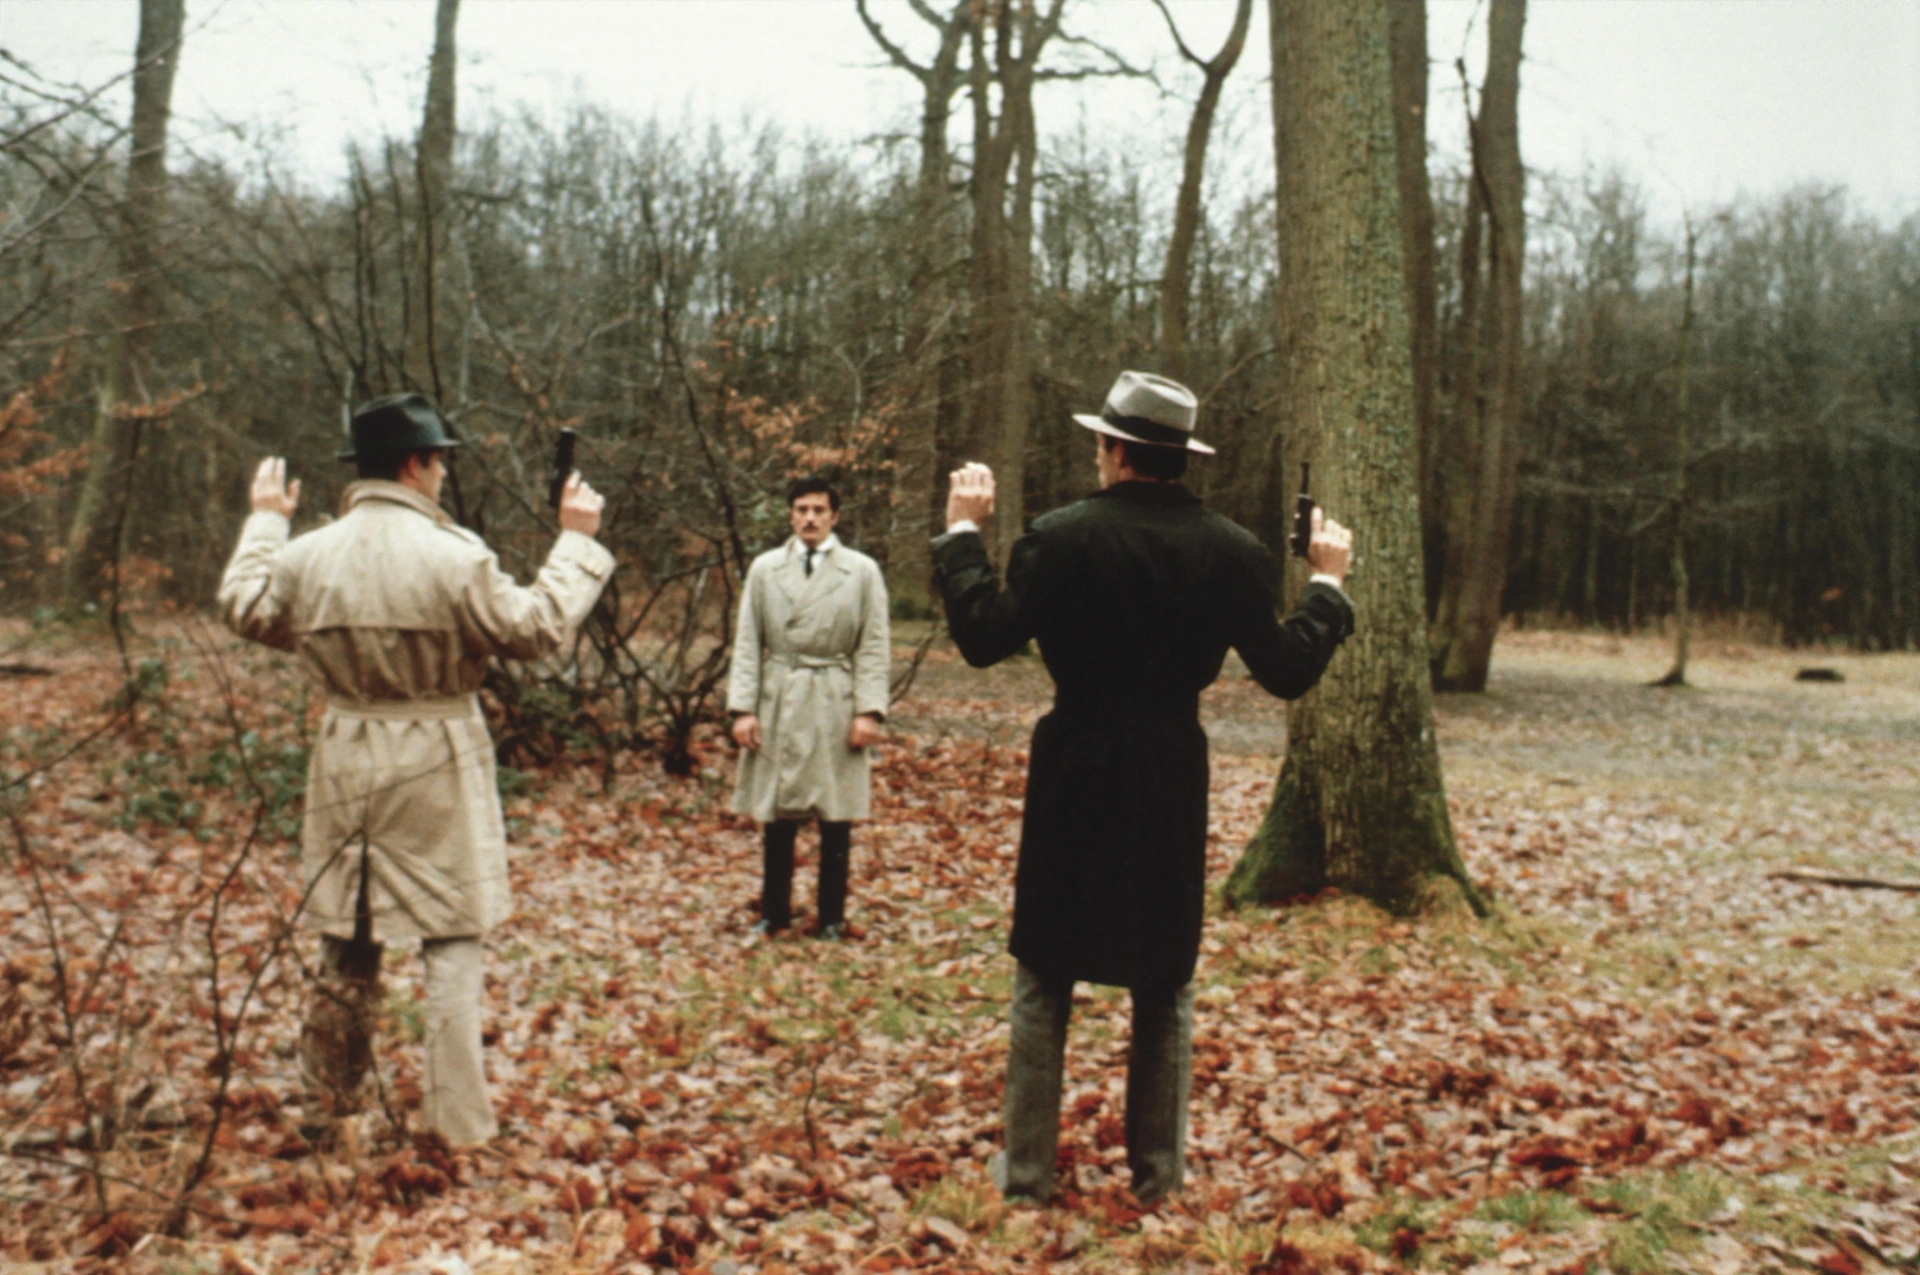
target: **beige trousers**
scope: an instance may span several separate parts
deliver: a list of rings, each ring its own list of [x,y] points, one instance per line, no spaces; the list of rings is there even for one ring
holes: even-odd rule
[[[455,1147],[488,1142],[498,1131],[484,1072],[481,1036],[484,948],[477,937],[423,939],[426,978],[423,1124]],[[365,1077],[372,1064],[371,1040],[382,1000],[379,943],[348,941],[329,935],[324,936],[321,965],[301,1039],[302,1072],[315,1116],[324,1121],[360,1111]]]

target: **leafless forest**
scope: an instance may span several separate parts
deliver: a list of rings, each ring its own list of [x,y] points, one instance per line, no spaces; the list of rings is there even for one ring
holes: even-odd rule
[[[555,128],[510,115],[455,121],[453,4],[444,4],[434,89],[419,136],[359,143],[346,185],[316,191],[266,153],[251,163],[168,163],[167,94],[182,35],[180,5],[148,0],[131,119],[108,116],[91,91],[8,70],[0,167],[0,376],[6,384],[0,607],[50,617],[130,596],[198,607],[210,594],[257,456],[284,452],[323,508],[346,475],[332,460],[346,403],[409,386],[435,395],[474,442],[459,468],[456,513],[523,561],[543,540],[536,494],[553,430],[574,424],[586,440],[582,463],[612,492],[623,618],[664,589],[723,590],[742,557],[778,533],[777,480],[796,470],[835,469],[853,489],[850,535],[887,562],[904,607],[924,603],[923,554],[936,477],[961,455],[995,462],[1029,514],[1084,492],[1090,467],[1063,415],[1095,403],[1116,367],[1158,367],[1190,378],[1226,460],[1196,473],[1210,501],[1275,541],[1303,452],[1276,427],[1276,234],[1270,193],[1223,205],[1205,194],[1208,101],[1199,100],[1184,176],[1073,143],[1034,118],[1032,85],[1047,76],[1129,73],[1069,36],[1099,36],[1093,9],[940,10],[940,55],[922,65],[876,20],[873,33],[925,90],[922,136],[835,149],[723,124],[696,134],[579,105]],[[1673,612],[1679,539],[1693,609],[1742,619],[1762,636],[1884,650],[1916,642],[1915,448],[1920,428],[1920,226],[1863,219],[1840,190],[1797,189],[1655,225],[1633,173],[1529,173],[1510,463],[1454,480],[1505,486],[1503,615],[1640,629]],[[1517,179],[1489,159],[1481,173],[1434,171],[1424,187],[1433,308],[1413,307],[1427,434],[1429,597],[1443,603],[1449,466],[1468,460],[1499,383],[1499,226],[1480,191]],[[1476,135],[1498,152],[1500,98],[1493,84]],[[1186,50],[1214,84],[1238,51]]]
[[[1042,116],[1037,85],[1146,74],[1106,48],[1090,0],[844,0],[921,106],[911,133],[836,146],[753,125],[671,126],[577,103],[561,116],[461,111],[458,0],[439,0],[419,128],[352,144],[347,180],[321,189],[269,148],[216,161],[169,148],[174,72],[193,41],[183,0],[140,0],[140,38],[115,82],[72,85],[0,59],[0,912],[23,943],[0,963],[3,1255],[53,1263],[145,1253],[152,1269],[372,1268],[472,1241],[508,1269],[703,1268],[753,1253],[764,1269],[1112,1269],[1318,1270],[1503,1261],[1522,1241],[1559,1269],[1662,1270],[1668,1248],[1841,1272],[1920,1249],[1913,1166],[1915,1001],[1887,970],[1908,951],[1910,887],[1840,897],[1760,871],[1911,875],[1909,664],[1920,625],[1920,220],[1875,221],[1837,189],[1795,187],[1659,221],[1636,173],[1528,171],[1522,163],[1525,0],[1490,0],[1463,165],[1430,161],[1425,4],[1237,3],[1225,43],[1196,49],[1168,18],[1165,109],[1185,124],[1185,164],[1162,168]],[[1263,901],[1317,896],[1315,908],[1217,918],[1204,1001],[1222,1024],[1197,1047],[1205,1194],[1145,1222],[1119,1187],[1104,1079],[1076,1079],[1075,1196],[1058,1216],[1010,1216],[987,1187],[1004,974],[996,954],[1023,790],[1018,740],[1045,688],[1026,662],[971,683],[940,644],[926,551],[951,466],[980,458],[1001,475],[1000,532],[1093,486],[1086,435],[1065,426],[1129,366],[1188,380],[1219,456],[1189,481],[1284,555],[1301,464],[1364,538],[1353,592],[1368,621],[1318,699],[1286,720],[1291,770],[1270,805],[1279,717],[1230,679],[1208,704],[1220,749],[1211,880],[1284,823],[1286,780],[1380,793],[1378,826]],[[432,395],[465,437],[444,502],[525,579],[555,532],[543,499],[557,431],[579,431],[579,466],[604,493],[618,573],[571,652],[493,671],[486,689],[529,914],[503,930],[489,1008],[513,1131],[497,1158],[457,1160],[409,1132],[408,994],[387,1007],[382,1124],[337,1156],[316,1157],[291,1134],[293,1008],[303,980],[292,860],[311,707],[290,665],[230,645],[205,615],[263,454],[305,479],[304,521],[326,516],[349,476],[334,459],[353,403],[408,388]],[[729,755],[715,725],[744,567],[786,532],[785,480],[820,471],[844,484],[843,535],[882,562],[902,626],[877,854],[861,865],[862,945],[818,963],[746,946],[746,826],[717,803]],[[1230,188],[1211,147],[1221,92],[1251,40],[1274,42],[1276,187]],[[1402,906],[1401,884],[1451,874],[1474,910]],[[1809,645],[1856,683],[1828,698],[1789,679]],[[1496,639],[1513,650],[1506,696],[1482,697]],[[1354,1062],[1391,1023],[1406,1054]],[[1345,90],[1372,75],[1367,114]]]

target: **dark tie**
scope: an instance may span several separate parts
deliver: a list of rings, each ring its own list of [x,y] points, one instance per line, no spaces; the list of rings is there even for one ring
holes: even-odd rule
[[[813,561],[816,550],[812,549],[807,549],[804,565],[805,575],[810,577],[814,568],[814,563]]]

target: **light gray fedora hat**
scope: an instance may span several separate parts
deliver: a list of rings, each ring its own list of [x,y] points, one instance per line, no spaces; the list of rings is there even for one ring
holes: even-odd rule
[[[1074,414],[1073,420],[1088,429],[1126,441],[1151,445],[1178,447],[1211,456],[1216,450],[1192,437],[1197,411],[1197,400],[1188,387],[1164,377],[1137,371],[1123,371],[1110,389],[1099,415]]]

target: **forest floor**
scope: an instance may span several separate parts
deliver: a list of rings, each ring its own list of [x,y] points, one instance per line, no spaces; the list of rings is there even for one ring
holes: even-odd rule
[[[1920,656],[1818,654],[1702,642],[1687,690],[1648,689],[1668,660],[1664,644],[1584,634],[1504,633],[1487,695],[1441,697],[1436,710],[1455,826],[1469,870],[1497,896],[1495,917],[1401,920],[1341,897],[1210,917],[1198,979],[1188,1185],[1175,1201],[1144,1212],[1127,1192],[1122,1127],[1126,994],[1083,987],[1069,1045],[1060,1195],[1049,1208],[1006,1207],[991,1188],[1011,964],[1004,951],[1028,729],[1048,696],[1036,659],[978,674],[936,650],[895,715],[876,770],[876,819],[856,831],[851,940],[754,937],[758,837],[725,809],[732,760],[718,736],[702,738],[700,775],[671,781],[647,758],[624,759],[609,792],[597,766],[506,777],[518,914],[489,938],[488,1058],[505,1133],[483,1154],[453,1154],[412,1133],[420,1084],[420,962],[390,952],[377,1101],[325,1155],[303,1142],[295,1049],[311,940],[282,941],[301,891],[289,852],[313,701],[291,663],[184,624],[120,657],[109,643],[0,629],[0,731],[0,1235],[0,1263],[27,1270],[567,1272],[682,1267],[720,1274],[891,1269],[1119,1271],[1866,1271],[1920,1262],[1920,895],[1773,880],[1787,868],[1920,881]],[[1284,744],[1284,710],[1232,672],[1204,700],[1214,751],[1210,877],[1221,880],[1262,813]],[[110,701],[145,660],[145,693],[128,720]],[[155,1231],[204,1162],[173,1237]],[[1838,669],[1838,684],[1793,680],[1811,662]]]

